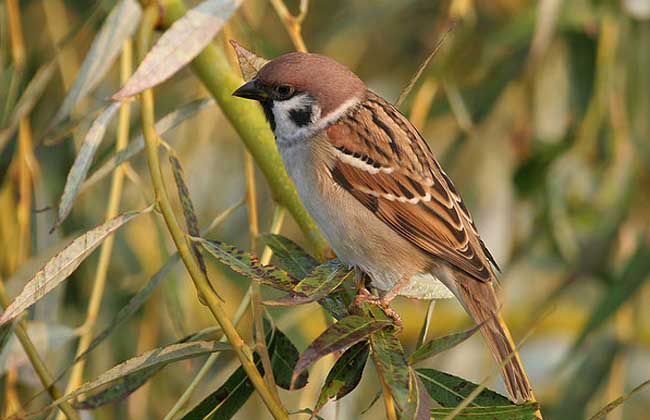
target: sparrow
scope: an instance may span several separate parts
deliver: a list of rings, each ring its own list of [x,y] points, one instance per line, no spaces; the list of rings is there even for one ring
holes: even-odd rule
[[[367,274],[375,288],[382,291],[381,302],[387,305],[398,295],[422,299],[441,299],[455,296],[480,328],[488,346],[500,366],[508,393],[515,402],[535,400],[531,386],[508,329],[499,312],[499,305],[494,288],[498,266],[480,236],[473,220],[460,195],[419,132],[392,104],[369,90],[361,79],[343,65],[323,55],[294,52],[273,59],[259,69],[255,77],[233,92],[234,96],[258,101],[275,135],[276,143],[287,171],[304,205],[342,262]]]

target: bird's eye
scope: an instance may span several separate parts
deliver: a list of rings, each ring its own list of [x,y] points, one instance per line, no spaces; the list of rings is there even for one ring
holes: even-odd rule
[[[279,99],[287,99],[294,93],[294,89],[290,86],[288,85],[277,85],[274,89],[275,92]]]

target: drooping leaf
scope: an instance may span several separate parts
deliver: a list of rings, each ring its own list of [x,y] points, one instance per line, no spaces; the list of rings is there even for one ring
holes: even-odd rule
[[[527,403],[522,405],[493,406],[487,407],[467,407],[454,417],[455,420],[537,420],[535,413],[539,408],[539,404],[535,403]],[[437,419],[444,419],[452,413],[453,408],[439,408],[437,407],[430,410],[431,417]]]
[[[254,53],[246,49],[234,40],[230,40],[230,42],[235,51],[239,64],[242,75],[245,81],[249,81],[256,75],[260,68],[264,66],[269,60],[258,56]]]
[[[410,381],[409,386],[409,394],[407,407],[402,416],[403,419],[424,420],[429,420],[431,416],[430,412],[433,406],[433,402],[421,380],[417,376],[415,372],[412,368],[409,368],[409,377]]]
[[[350,315],[331,325],[307,347],[300,357],[293,372],[292,382],[294,382],[300,373],[310,365],[322,357],[333,352],[342,350],[355,344],[376,332],[389,325],[388,321],[379,321],[366,316]]]
[[[73,85],[55,116],[51,126],[56,125],[67,117],[79,101],[85,97],[99,82],[110,68],[122,48],[124,41],[132,35],[141,17],[142,9],[136,0],[121,0],[113,9],[105,21],[94,40],[85,58]]]
[[[27,116],[31,111],[45,89],[56,69],[56,62],[53,60],[41,66],[37,71],[26,87],[20,98],[14,108],[13,113],[9,118],[7,125],[0,132],[0,151],[1,153],[6,143],[15,132],[21,119]]]
[[[481,325],[479,324],[469,329],[459,332],[450,334],[446,336],[436,338],[425,343],[413,352],[409,358],[409,364],[413,364],[431,357],[456,346],[469,338],[477,331],[478,331]]]
[[[297,282],[290,274],[272,265],[263,266],[256,257],[244,251],[233,246],[217,240],[208,240],[201,238],[195,238],[194,240],[200,243],[207,251],[221,262],[229,267],[234,271],[262,284],[267,285],[281,290],[290,291]]]
[[[344,265],[338,260],[332,260],[317,267],[306,277],[295,286],[289,295],[274,301],[265,301],[264,303],[268,305],[279,306],[292,306],[317,301],[328,295],[341,285],[345,281],[353,277],[355,272],[354,270]]]
[[[184,216],[188,233],[192,236],[196,237],[200,236],[197,218],[187,185],[184,179],[184,172],[181,164],[175,153],[169,152],[169,158],[178,192],[181,202]],[[196,242],[191,242],[190,247],[197,260],[200,268],[207,280],[208,275],[204,259],[199,246]],[[208,281],[209,284],[216,296],[220,296],[212,286],[212,284]]]
[[[299,353],[296,347],[282,331],[277,328],[273,330],[271,341],[267,345],[269,351],[274,378],[277,385],[290,391],[292,374],[299,358]],[[299,389],[304,387],[307,383],[308,377],[308,373],[305,371],[299,376],[294,385],[294,389]]]
[[[361,380],[364,368],[366,364],[370,349],[368,341],[362,341],[347,349],[336,362],[329,372],[321,391],[316,405],[313,411],[317,412],[331,399],[340,399],[355,389]]]
[[[55,230],[68,216],[72,208],[80,187],[86,176],[95,154],[104,136],[108,124],[122,103],[115,102],[108,106],[93,123],[84,139],[83,143],[68,175],[55,220],[51,232]]]
[[[416,369],[416,372],[422,381],[432,399],[444,407],[455,407],[469,395],[478,385],[453,375],[432,369]],[[508,398],[486,388],[472,401],[471,405],[476,406],[501,406],[514,405]]]
[[[151,206],[141,211],[128,212],[111,219],[78,237],[52,259],[28,282],[20,293],[2,315],[0,319],[0,325],[12,320],[51,291],[69,276],[93,250],[97,248],[106,237],[132,219],[151,210]]]
[[[208,354],[219,351],[232,350],[228,344],[214,341],[195,341],[186,343],[177,343],[154,349],[140,355],[127,360],[115,366],[102,374],[95,379],[85,383],[72,392],[56,400],[52,405],[56,405],[60,403],[97,389],[134,373],[140,372],[186,359]]]
[[[166,80],[197,56],[220,30],[226,22],[238,8],[243,0],[206,0],[187,12],[184,16],[176,21],[160,38],[148,53],[133,75],[119,91],[113,96],[113,100],[120,100],[137,94]]]
[[[80,189],[80,193],[84,191],[105,177],[121,164],[129,160],[139,153],[144,149],[144,138],[141,133],[136,139],[130,142],[127,147],[117,152],[104,163],[85,180]],[[197,99],[182,106],[174,111],[167,114],[155,123],[155,129],[157,134],[161,135],[188,119],[207,107],[214,105],[214,99]]]
[[[573,353],[581,346],[589,335],[598,328],[606,321],[639,289],[646,279],[650,278],[650,249],[642,246],[637,251],[629,260],[626,264],[621,276],[615,279],[593,311],[589,319],[578,336],[573,347]]]
[[[410,389],[412,383],[410,369],[406,362],[403,348],[399,339],[395,332],[389,329],[385,329],[374,333],[370,337],[371,354],[376,367],[377,373],[381,381],[387,385],[400,412],[404,412],[409,411],[410,393]]]
[[[77,409],[84,410],[91,410],[109,404],[123,400],[142,386],[153,376],[166,366],[162,364],[134,372],[119,379],[110,384],[108,388],[86,397],[81,402],[73,402],[72,406]]]
[[[294,242],[284,236],[267,233],[260,236],[264,243],[273,250],[273,256],[278,266],[288,272],[294,277],[298,279],[302,279],[311,273],[318,265],[318,261]]]
[[[219,420],[231,418],[245,403],[255,390],[242,367],[240,365],[222,386],[208,396],[182,417],[182,420],[195,420],[212,419]],[[298,356],[297,350],[286,336],[278,328],[266,333],[267,346],[276,383],[287,390],[290,384],[290,376]],[[254,353],[254,362],[260,374],[265,373],[259,355]],[[307,375],[302,375],[297,382],[301,387],[307,384]]]

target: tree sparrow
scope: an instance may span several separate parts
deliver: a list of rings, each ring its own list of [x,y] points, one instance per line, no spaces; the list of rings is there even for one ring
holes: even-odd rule
[[[375,287],[385,292],[381,299],[385,305],[398,295],[424,299],[456,297],[476,322],[483,324],[481,330],[491,351],[500,365],[507,389],[512,399],[519,402],[533,399],[532,389],[509,332],[499,313],[499,306],[493,286],[497,265],[480,237],[470,214],[450,179],[442,169],[419,132],[393,105],[367,89],[363,81],[344,66],[323,55],[294,52],[276,58],[262,67],[254,78],[235,91],[232,95],[259,101],[274,133],[285,166],[306,208],[326,237],[340,260],[367,273]]]

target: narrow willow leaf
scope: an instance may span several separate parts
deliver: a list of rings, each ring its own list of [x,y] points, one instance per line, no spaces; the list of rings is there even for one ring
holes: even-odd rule
[[[95,379],[85,383],[72,392],[56,400],[51,406],[54,406],[83,394],[94,390],[133,373],[155,368],[156,367],[199,356],[209,354],[214,352],[232,350],[228,344],[214,341],[209,342],[203,341],[196,341],[187,343],[177,343],[154,349],[140,355],[127,360],[117,365],[105,372]]]
[[[95,154],[104,136],[108,124],[115,114],[121,105],[121,103],[117,102],[108,106],[93,123],[86,136],[73,165],[67,177],[63,194],[60,201],[56,218],[53,226],[50,232],[54,231],[65,219],[69,214],[72,208],[80,187],[86,176]]]
[[[445,336],[436,338],[427,342],[414,351],[409,358],[409,364],[414,364],[450,349],[461,343],[471,337],[481,327],[480,323],[472,328]]]
[[[345,281],[354,276],[354,270],[344,265],[339,260],[333,260],[319,266],[310,274],[298,283],[293,289],[289,295],[274,301],[265,301],[264,304],[275,306],[292,306],[317,301],[328,295],[336,289]]]
[[[126,213],[113,218],[78,237],[53,258],[47,262],[45,266],[28,282],[20,293],[2,315],[0,321],[1,325],[15,318],[25,310],[38,301],[57,286],[69,276],[93,250],[97,248],[106,237],[132,219],[152,209],[151,205],[146,210]]]
[[[403,419],[424,420],[429,420],[431,417],[430,411],[433,406],[433,402],[431,398],[428,394],[425,387],[412,368],[409,367],[409,380],[410,378],[409,389],[408,404],[402,416]]]
[[[141,370],[125,376],[115,381],[106,389],[86,397],[82,402],[73,402],[72,406],[77,409],[84,410],[91,410],[109,404],[123,400],[142,386],[153,376],[165,367],[164,363],[160,365]]]
[[[2,354],[3,350],[7,344],[8,342],[14,327],[14,323],[10,322],[0,326],[0,354]]]
[[[254,388],[243,368],[240,366],[227,380],[226,382],[182,417],[183,420],[228,419],[234,416],[254,392]],[[277,384],[288,390],[290,383],[290,376],[298,356],[297,350],[286,336],[278,328],[266,333],[265,337],[275,379]],[[254,363],[262,376],[264,372],[261,361],[257,353],[254,353]],[[306,375],[299,380],[303,387],[307,382]]]
[[[347,349],[336,362],[329,372],[321,391],[314,410],[316,412],[320,411],[325,404],[331,399],[340,399],[355,389],[361,380],[364,368],[366,364],[370,349],[368,341],[362,341]]]
[[[539,404],[535,403],[527,403],[522,405],[493,406],[491,407],[467,407],[454,417],[455,420],[538,420],[535,414],[539,408]],[[437,407],[430,410],[431,417],[437,419],[444,419],[451,414],[454,408],[439,408]]]
[[[245,81],[249,81],[256,75],[260,68],[264,66],[269,60],[258,56],[254,53],[246,49],[234,40],[230,40],[230,42],[235,51],[239,64],[240,70]]]
[[[298,279],[302,279],[308,275],[319,265],[317,260],[305,251],[299,245],[282,235],[270,234],[259,235],[263,242],[273,250],[273,257],[279,267],[285,270]]]
[[[54,60],[41,66],[30,81],[15,106],[13,113],[9,119],[7,126],[0,131],[0,152],[2,151],[6,143],[15,132],[21,119],[28,115],[31,111],[36,103],[40,98],[56,69],[56,61]]]
[[[612,411],[618,407],[634,395],[650,384],[650,380],[647,380],[636,387],[628,393],[616,399],[608,404],[600,410],[593,416],[588,420],[599,420],[603,419]]]
[[[104,178],[120,165],[134,157],[144,149],[144,138],[141,133],[135,140],[130,141],[127,147],[117,152],[112,156],[87,178],[80,188],[80,194],[96,183]],[[174,111],[167,114],[155,123],[155,131],[160,135],[177,126],[186,120],[192,117],[200,111],[215,104],[214,99],[197,99],[182,106]]]
[[[409,367],[406,362],[403,348],[395,332],[389,329],[385,329],[374,333],[370,337],[371,351],[380,380],[388,386],[398,409],[402,412],[408,411],[409,403],[410,389],[412,381]]]
[[[342,350],[359,342],[374,333],[389,325],[388,321],[379,321],[368,317],[355,315],[351,315],[331,325],[305,349],[297,363],[292,375],[292,382],[295,382],[299,374],[310,365],[322,357],[333,352]]]
[[[187,12],[184,16],[176,21],[160,38],[148,53],[133,75],[120,90],[112,97],[116,100],[120,100],[137,94],[166,80],[199,54],[218,32],[237,9],[243,0],[206,0]]]
[[[453,375],[432,369],[416,369],[416,372],[422,381],[432,399],[444,407],[455,407],[469,395],[478,385]],[[478,406],[512,406],[513,404],[508,398],[486,388],[472,401],[471,405]]]
[[[634,255],[630,258],[625,267],[621,276],[614,281],[595,308],[587,322],[578,336],[573,347],[573,353],[582,345],[587,337],[613,315],[621,306],[625,302],[638,290],[650,274],[650,249],[641,246]]]
[[[169,158],[182,207],[188,233],[192,236],[196,237],[200,236],[197,216],[189,192],[189,190],[185,181],[184,172],[180,162],[173,152],[169,152]],[[200,268],[207,280],[208,275],[204,259],[201,253],[199,244],[191,241],[190,246],[192,251],[196,258]],[[210,282],[207,281],[215,295],[221,298]]]
[[[229,267],[234,271],[262,284],[267,285],[282,290],[289,291],[297,282],[290,274],[272,265],[263,266],[255,256],[231,245],[215,240],[208,240],[200,238],[194,238],[194,240],[199,242],[207,251],[221,262]]]
[[[299,359],[299,353],[296,347],[284,333],[277,328],[273,330],[273,335],[271,340],[267,345],[270,355],[273,373],[276,384],[281,387],[288,390],[292,389],[291,385],[292,374]],[[294,389],[298,389],[303,388],[307,383],[309,374],[305,371],[299,376],[294,385]]]
[[[132,35],[141,17],[142,9],[136,0],[121,0],[113,9],[105,21],[93,42],[85,58],[73,85],[55,116],[51,126],[57,125],[69,115],[79,101],[85,97],[89,92],[93,90],[106,73],[112,66],[125,41]]]

